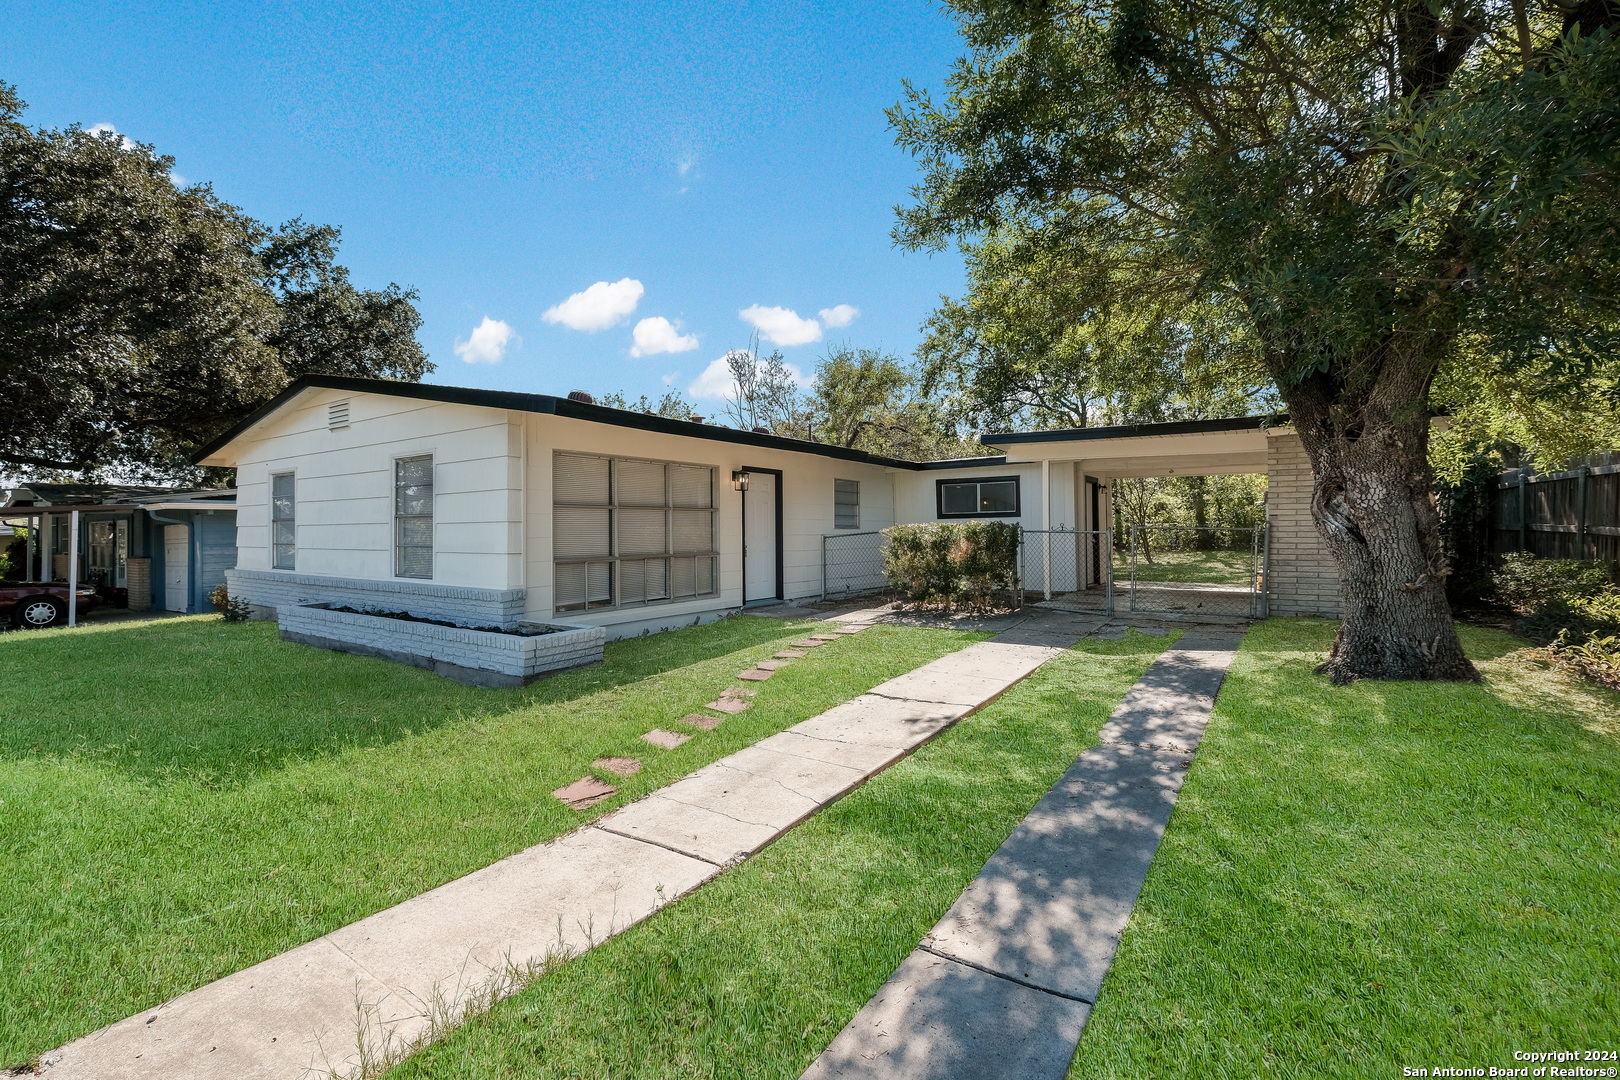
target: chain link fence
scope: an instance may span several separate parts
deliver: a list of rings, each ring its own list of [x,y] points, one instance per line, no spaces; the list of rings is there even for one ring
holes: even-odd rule
[[[883,555],[888,539],[880,531],[833,533],[823,537],[823,599],[857,596],[882,592],[887,588]]]
[[[1129,611],[1254,618],[1264,616],[1263,579],[1266,527],[1170,525],[1132,525],[1129,536]]]
[[[1025,594],[1035,602],[1066,609],[1113,612],[1113,562],[1110,556],[1112,530],[1087,531],[1060,528],[1044,530],[1023,529],[1019,565],[1021,584]]]

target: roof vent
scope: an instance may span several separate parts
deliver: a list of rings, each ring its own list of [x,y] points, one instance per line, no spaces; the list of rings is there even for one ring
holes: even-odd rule
[[[350,404],[348,400],[333,402],[328,405],[328,426],[331,431],[346,428],[350,425]]]
[[[585,391],[579,390],[575,390],[570,392],[567,396],[569,400],[586,404],[595,404],[593,396]]]
[[[698,424],[702,424],[705,418],[700,415],[692,414],[694,415],[689,416],[689,421]]]
[[[767,427],[763,426],[755,426],[751,429],[753,433],[764,434],[772,434],[771,430]]]

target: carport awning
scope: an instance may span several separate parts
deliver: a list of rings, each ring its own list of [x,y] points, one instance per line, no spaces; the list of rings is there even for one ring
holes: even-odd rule
[[[1247,422],[1240,428],[1168,431],[1158,432],[1153,428],[1174,428],[1179,425],[1143,425],[1139,427],[1084,429],[1072,432],[1034,432],[1008,436],[986,435],[983,442],[1006,450],[1008,462],[1071,461],[1081,462],[1086,471],[1104,476],[1127,478],[1178,475],[1223,475],[1267,472],[1267,433],[1287,430],[1282,428],[1261,429],[1254,418],[1240,418]]]

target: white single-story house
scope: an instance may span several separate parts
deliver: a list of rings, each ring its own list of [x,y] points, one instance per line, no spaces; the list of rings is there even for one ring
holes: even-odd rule
[[[199,463],[237,468],[237,564],[227,575],[232,591],[263,609],[317,601],[506,628],[525,621],[599,625],[610,639],[694,623],[751,605],[818,597],[826,594],[825,538],[873,532],[897,523],[992,517],[1036,530],[1108,528],[1108,488],[1113,477],[1269,472],[1272,536],[1267,588],[1272,613],[1334,614],[1338,605],[1334,571],[1309,522],[1310,473],[1296,435],[1257,417],[985,436],[1000,456],[928,462],[903,461],[838,447],[598,406],[578,395],[567,397],[307,375],[198,453]],[[1090,559],[1073,558],[1070,574],[1089,580],[1096,571]]]

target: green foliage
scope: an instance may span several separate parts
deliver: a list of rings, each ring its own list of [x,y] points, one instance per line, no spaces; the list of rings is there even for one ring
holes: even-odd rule
[[[884,551],[884,568],[888,584],[914,603],[954,610],[965,606],[983,611],[993,606],[996,593],[1010,593],[1018,584],[1017,561],[1022,530],[1010,523],[993,520],[899,525],[883,530],[889,542]]]
[[[597,397],[596,403],[602,406],[641,413],[647,413],[671,419],[686,420],[700,411],[680,391],[671,389],[655,399],[644,394],[634,401],[630,401],[619,391]]]
[[[271,229],[221,200],[203,183],[179,188],[170,176],[173,160],[114,132],[30,129],[19,120],[23,106],[12,89],[0,83],[0,401],[0,464],[18,469],[194,482],[203,477],[189,465],[189,452],[269,398],[298,375],[312,372],[416,380],[432,369],[415,337],[420,321],[412,292],[392,285],[382,290],[358,290],[335,260],[338,230],[296,221]]]
[[[1567,599],[1591,597],[1602,593],[1615,583],[1614,572],[1605,565],[1562,559],[1546,559],[1522,552],[1505,554],[1492,576],[1494,592],[1498,600],[1525,614],[1556,598]]]
[[[917,373],[903,366],[897,356],[880,351],[841,344],[831,346],[818,362],[810,405],[811,434],[820,441],[908,460],[927,460],[983,454],[987,449],[958,436],[951,407],[924,395]]]
[[[1582,641],[1572,639],[1566,630],[1543,651],[1543,656],[1556,667],[1582,678],[1616,690],[1620,690],[1620,631],[1608,634],[1591,634]],[[1620,604],[1616,604],[1616,610],[1610,624],[1620,628]]]
[[[209,593],[209,602],[225,622],[247,622],[251,617],[252,606],[246,599],[230,594],[225,584],[221,584]]]

